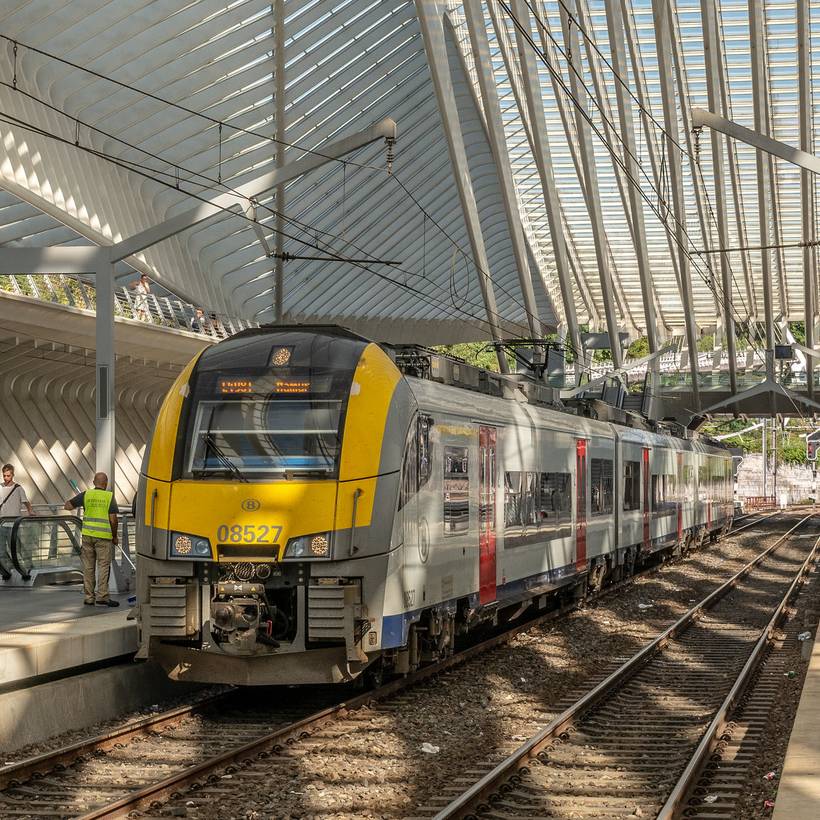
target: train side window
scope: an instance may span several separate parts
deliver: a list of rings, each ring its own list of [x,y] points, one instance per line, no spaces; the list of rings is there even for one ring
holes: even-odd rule
[[[417,468],[418,464],[417,445],[417,435],[411,434],[408,438],[403,462],[398,509],[401,510],[417,491],[418,487],[418,479]]]
[[[641,500],[640,491],[640,461],[624,461],[624,496],[623,509],[627,511],[640,509]]]
[[[430,428],[432,425],[432,418],[423,414],[417,421],[418,488],[420,489],[426,485],[430,477],[432,470],[432,453],[430,445]]]
[[[446,446],[444,450],[444,535],[454,535],[467,532],[469,528],[469,470],[468,447]]]
[[[613,510],[613,461],[609,459],[602,459],[592,458],[590,463],[591,475],[591,515],[602,515],[611,514]]]
[[[570,481],[571,477],[569,473],[539,473],[538,518],[540,524],[545,525],[553,523],[565,523],[571,521],[571,504]]]
[[[505,527],[519,527],[523,524],[522,507],[522,496],[521,487],[522,473],[519,471],[507,471],[504,475],[505,484],[504,491],[504,507]]]

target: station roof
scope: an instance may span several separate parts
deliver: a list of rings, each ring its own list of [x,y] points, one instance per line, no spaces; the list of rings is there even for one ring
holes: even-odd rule
[[[810,3],[798,21],[798,3],[775,0],[579,0],[463,2],[426,0],[289,0],[284,6],[285,117],[283,159],[285,164],[389,116],[399,127],[392,175],[387,173],[387,150],[380,141],[322,166],[285,186],[282,251],[295,256],[333,257],[284,262],[284,317],[291,321],[334,322],[386,341],[448,342],[489,336],[478,280],[487,273],[477,264],[456,182],[421,17],[443,20],[445,52],[437,55],[448,72],[503,335],[528,335],[526,308],[499,166],[510,163],[535,307],[547,331],[564,322],[568,308],[593,329],[604,329],[605,301],[599,270],[602,254],[611,273],[617,323],[634,337],[646,331],[641,274],[642,255],[661,336],[681,335],[686,321],[675,242],[670,149],[682,160],[684,244],[692,282],[692,315],[699,331],[714,327],[724,293],[719,258],[696,254],[706,248],[759,246],[758,197],[761,188],[753,147],[719,138],[723,191],[716,192],[711,134],[691,134],[691,108],[708,108],[749,127],[755,127],[753,77],[761,78],[765,128],[774,138],[798,146],[799,108],[809,106],[813,136],[819,113],[800,90],[798,43],[807,43],[806,89],[818,81],[811,45],[820,23],[820,6]],[[180,3],[173,0],[88,0],[84,2],[8,1],[0,9],[0,188],[0,242],[7,245],[110,244],[270,171],[277,164],[274,3],[251,0]],[[273,318],[273,259],[266,255],[247,202],[246,214],[225,213],[144,251],[133,264],[197,303],[264,322]],[[780,318],[804,317],[803,214],[799,169],[776,160],[767,169],[770,243],[793,246],[772,251],[772,312]],[[562,301],[541,171],[531,149],[532,114],[524,105],[519,25],[529,33],[568,257],[572,303]],[[762,253],[735,250],[725,256],[734,311],[739,319],[763,320]],[[501,118],[480,88],[467,15],[472,9],[486,31]],[[657,44],[659,16],[668,13],[672,37],[668,49],[677,147],[667,142]],[[256,215],[269,248],[276,248],[276,201],[261,197]],[[594,172],[584,171],[578,111],[586,111]],[[760,6],[762,51],[751,48],[750,8]],[[493,153],[488,118],[503,128],[506,156]],[[639,214],[629,206],[630,175],[640,193]],[[704,50],[712,9],[716,28],[712,51]],[[636,164],[630,173],[627,133],[633,134]],[[607,6],[621,9],[612,38]],[[603,229],[596,229],[591,208],[600,208]]]

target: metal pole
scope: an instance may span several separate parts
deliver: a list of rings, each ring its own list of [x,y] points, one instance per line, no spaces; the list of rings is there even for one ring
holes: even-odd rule
[[[811,120],[813,114],[811,84],[811,56],[809,48],[808,27],[809,4],[802,0],[797,0],[799,92],[800,149],[809,153],[813,148]],[[806,347],[814,348],[815,284],[812,249],[806,246],[803,250],[805,321]],[[804,241],[814,240],[815,220],[812,200],[814,185],[813,176],[803,168],[801,175],[802,232]],[[808,355],[806,360],[807,382],[807,394],[810,399],[814,399],[814,385],[813,381],[814,359]]]
[[[561,6],[561,21],[564,38],[570,52],[570,60],[575,70],[570,69],[570,91],[576,103],[575,119],[577,135],[587,191],[589,195],[588,203],[603,303],[607,329],[609,335],[613,364],[616,369],[621,367],[623,360],[618,328],[612,273],[606,253],[604,219],[600,201],[594,153],[588,125],[580,110],[586,111],[585,92],[580,83],[578,77],[582,70],[579,57],[579,43],[575,27],[571,25],[565,8]]]
[[[274,57],[275,137],[277,141],[275,152],[275,165],[278,170],[284,165],[285,114],[284,41],[284,0],[274,0],[273,8],[274,22]],[[281,323],[283,319],[283,262],[282,258],[285,198],[285,186],[283,182],[275,188],[276,215],[275,223],[274,304],[274,322]]]
[[[114,393],[115,369],[114,338],[114,305],[113,290],[114,274],[113,265],[109,262],[99,262],[95,270],[96,298],[96,442],[95,457],[96,471],[106,473],[109,478],[109,487],[115,488],[115,420]]]
[[[667,0],[652,0],[656,35],[659,77],[661,82],[664,120],[666,131],[666,146],[675,219],[675,234],[678,246],[680,289],[684,310],[684,316],[692,386],[692,395],[695,411],[701,409],[698,379],[698,361],[697,334],[689,257],[686,251],[687,240],[684,234],[686,216],[680,155],[674,142],[679,136],[678,118],[674,100],[674,87],[672,71],[671,42],[672,34],[666,7]]]
[[[723,75],[722,61],[720,53],[715,4],[709,0],[701,0],[701,11],[703,23],[704,46],[706,61],[707,89],[710,106],[714,112],[721,108],[720,79]],[[729,358],[729,372],[731,392],[737,393],[735,331],[732,313],[732,284],[729,258],[727,253],[720,253],[720,259],[725,335],[725,345]],[[723,139],[717,131],[711,130],[712,159],[714,178],[716,210],[719,240],[722,248],[728,247],[728,223],[725,202],[725,192],[723,158]]]
[[[499,317],[481,225],[461,128],[449,64],[443,21],[443,9],[437,0],[416,0],[416,6],[434,93],[436,97],[443,130],[447,141],[455,186],[462,206],[464,221],[469,239],[478,280],[492,337],[496,344],[496,353],[500,372],[509,373],[509,365],[501,345],[501,333],[498,321]]]

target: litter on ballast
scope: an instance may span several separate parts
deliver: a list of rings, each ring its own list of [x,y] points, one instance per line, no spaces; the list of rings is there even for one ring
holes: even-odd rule
[[[638,603],[638,606],[639,610],[646,610],[650,608],[652,608],[652,604],[648,604]]]
[[[764,780],[770,781],[776,779],[778,776],[776,771],[768,771],[763,777]]]
[[[770,799],[768,799],[764,801],[763,805],[764,809],[770,809],[774,808],[775,803],[776,802]]]
[[[427,742],[423,742],[420,747],[421,751],[428,754],[435,754],[439,753],[440,747]]]
[[[805,631],[797,635],[797,640],[803,642],[801,641],[806,641],[810,639],[811,637],[811,632],[809,631]]]
[[[703,798],[705,802],[710,804],[716,802],[718,798],[718,794],[711,794],[707,795]]]
[[[793,670],[791,670],[785,673],[784,672],[784,677],[788,678],[789,679],[794,679],[796,676],[796,672]]]

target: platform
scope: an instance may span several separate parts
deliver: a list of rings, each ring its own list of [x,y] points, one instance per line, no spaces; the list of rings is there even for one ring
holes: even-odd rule
[[[818,817],[820,813],[820,738],[820,641],[817,636],[820,632],[819,628],[816,633],[811,657],[781,776],[772,820],[801,820]]]
[[[32,679],[67,672],[73,669],[104,662],[135,652],[137,647],[137,630],[135,622],[126,620],[129,610],[126,595],[112,596],[122,604],[118,609],[84,606],[81,586],[74,585],[67,587],[48,587],[32,589],[0,589],[0,689],[7,690]]]

